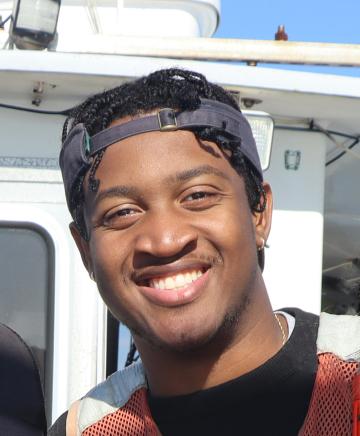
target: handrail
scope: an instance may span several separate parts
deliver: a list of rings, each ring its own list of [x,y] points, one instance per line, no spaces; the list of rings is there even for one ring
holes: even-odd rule
[[[209,38],[191,38],[125,37],[102,35],[95,35],[85,38],[75,38],[70,46],[58,46],[58,51],[81,53],[92,53],[182,59],[221,61],[240,62],[246,62],[250,64],[265,63],[300,64],[342,66],[360,66],[360,44],[350,44],[307,42],[276,41]]]

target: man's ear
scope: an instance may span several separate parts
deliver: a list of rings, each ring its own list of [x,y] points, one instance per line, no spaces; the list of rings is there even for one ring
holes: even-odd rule
[[[88,272],[90,276],[93,272],[93,268],[92,267],[88,241],[85,240],[81,235],[79,230],[74,222],[73,222],[69,224],[70,231],[79,251],[81,255],[83,263]]]
[[[268,238],[270,232],[271,226],[272,216],[273,202],[273,198],[271,189],[270,185],[264,181],[263,186],[266,196],[266,206],[264,212],[256,212],[254,215],[254,220],[256,240],[256,244],[259,249],[263,248]]]

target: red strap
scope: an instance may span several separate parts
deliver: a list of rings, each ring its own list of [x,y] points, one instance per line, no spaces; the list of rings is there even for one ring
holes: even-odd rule
[[[353,431],[352,436],[360,436],[360,372],[358,372],[355,376],[353,380],[352,386],[353,390]]]

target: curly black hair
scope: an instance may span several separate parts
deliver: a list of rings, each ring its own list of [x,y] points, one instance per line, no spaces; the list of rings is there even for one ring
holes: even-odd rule
[[[134,116],[148,113],[156,109],[167,107],[179,110],[194,110],[200,106],[200,98],[216,100],[229,105],[236,109],[241,110],[232,95],[219,86],[209,82],[202,74],[177,68],[171,68],[157,71],[146,76],[90,97],[83,103],[74,109],[64,123],[62,138],[63,142],[72,128],[82,122],[91,136],[105,129],[115,120],[127,116]],[[199,139],[215,142],[229,157],[230,163],[244,179],[249,205],[252,212],[263,212],[266,207],[266,198],[261,179],[241,151],[239,141],[224,135],[223,131],[213,128],[197,128],[193,130]],[[84,194],[82,188],[82,181],[79,181],[79,188],[76,200],[76,207],[74,221],[82,235],[86,240],[89,236],[84,222],[83,211]],[[89,176],[89,189],[95,192],[100,184],[95,178],[96,170],[104,154],[104,150],[94,156]]]

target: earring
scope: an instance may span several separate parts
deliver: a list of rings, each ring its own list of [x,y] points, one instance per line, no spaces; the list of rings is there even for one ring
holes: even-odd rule
[[[89,275],[91,279],[91,280],[95,281],[95,279],[94,272],[92,271],[90,271]]]
[[[262,251],[266,245],[265,240],[264,238],[261,238],[261,245],[257,247],[258,252],[259,251]]]

